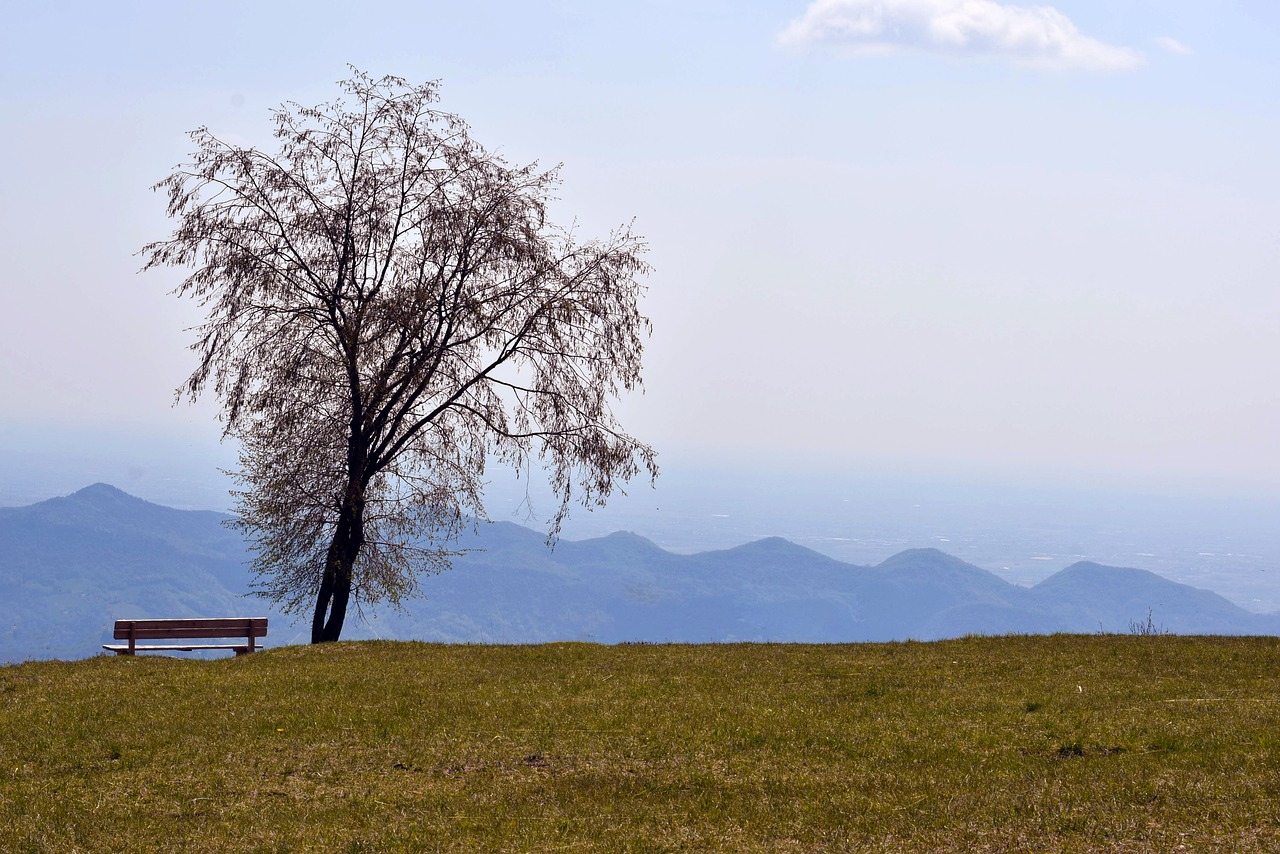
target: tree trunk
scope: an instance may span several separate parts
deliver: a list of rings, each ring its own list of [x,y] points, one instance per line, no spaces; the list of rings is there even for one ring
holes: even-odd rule
[[[337,561],[337,542],[331,542],[328,552],[313,616],[312,627],[311,644],[322,642],[325,619],[333,593],[336,577],[338,572]]]
[[[312,643],[337,641],[340,637],[352,588],[355,561],[364,542],[363,518],[364,502],[363,490],[354,486],[348,490],[348,496],[340,512],[333,538],[327,551],[325,571],[322,579],[312,623]]]

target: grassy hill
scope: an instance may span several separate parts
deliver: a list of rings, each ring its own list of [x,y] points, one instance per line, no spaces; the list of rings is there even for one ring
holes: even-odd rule
[[[984,638],[878,645],[627,645],[459,646],[374,642],[280,648],[240,659],[96,658],[74,662],[34,662],[0,669],[0,818],[9,850],[34,851],[704,851],[1272,851],[1280,849],[1280,639],[1098,636]]]

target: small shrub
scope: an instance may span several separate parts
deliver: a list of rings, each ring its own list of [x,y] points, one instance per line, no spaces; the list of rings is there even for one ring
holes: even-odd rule
[[[1129,633],[1132,635],[1145,637],[1154,636],[1164,636],[1174,634],[1171,630],[1167,629],[1163,624],[1158,625],[1154,622],[1152,609],[1149,608],[1147,617],[1145,622],[1133,620],[1129,621]]]

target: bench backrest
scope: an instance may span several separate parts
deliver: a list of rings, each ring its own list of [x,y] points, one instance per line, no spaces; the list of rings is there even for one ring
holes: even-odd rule
[[[130,639],[134,640],[243,637],[252,639],[267,636],[267,617],[247,618],[142,619],[132,620],[116,620],[114,630],[114,637],[119,640]]]

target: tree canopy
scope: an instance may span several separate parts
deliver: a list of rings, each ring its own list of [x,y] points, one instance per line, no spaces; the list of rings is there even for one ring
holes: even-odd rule
[[[483,518],[483,475],[495,461],[517,468],[544,467],[559,502],[548,529],[556,534],[572,503],[603,504],[620,484],[642,472],[657,477],[654,449],[626,433],[610,409],[618,395],[641,387],[641,359],[650,324],[641,312],[644,243],[626,226],[589,241],[547,219],[559,175],[536,165],[512,166],[474,140],[461,117],[437,109],[438,83],[411,85],[397,76],[376,79],[353,69],[339,99],[310,108],[290,102],[275,110],[275,152],[231,144],[202,127],[192,132],[192,158],[154,186],[166,193],[173,233],[144,247],[145,269],[174,265],[189,271],[174,293],[197,300],[207,315],[192,346],[200,360],[177,394],[193,399],[211,389],[220,401],[225,435],[241,443],[236,510],[253,549],[257,591],[295,613],[312,612],[312,642],[338,640],[349,604],[400,601],[415,590],[419,575],[448,566],[450,542],[470,517]]]

